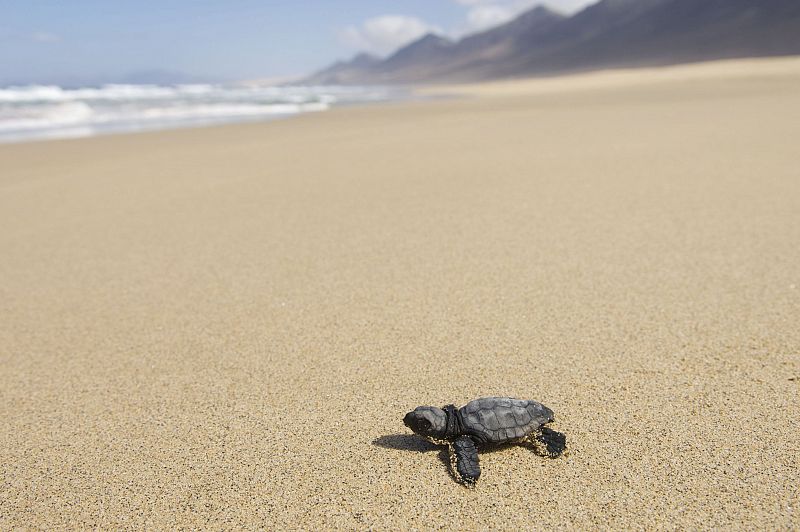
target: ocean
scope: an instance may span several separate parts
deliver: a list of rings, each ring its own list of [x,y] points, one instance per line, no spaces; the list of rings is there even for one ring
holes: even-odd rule
[[[44,139],[82,137],[110,133],[141,131],[280,118],[303,113],[324,111],[334,106],[396,99],[400,96],[396,89],[377,87],[327,87],[271,86],[252,84],[223,85],[193,84],[168,86],[156,85],[129,85],[111,84],[98,87],[75,88],[35,85],[0,88],[0,142],[15,142]]]

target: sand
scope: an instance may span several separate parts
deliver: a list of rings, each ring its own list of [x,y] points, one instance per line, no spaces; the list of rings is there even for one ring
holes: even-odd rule
[[[691,77],[646,70],[597,85],[597,74],[568,78],[569,90],[536,90],[537,81],[473,89],[474,97],[343,109],[279,122],[0,146],[0,527],[65,528],[501,528],[676,528],[797,529],[800,521],[800,59],[724,63],[725,76],[716,65],[697,65]],[[496,394],[538,399],[554,409],[572,448],[569,457],[548,461],[519,446],[483,454],[481,484],[472,492],[452,482],[439,449],[410,436],[400,420],[406,411],[420,404],[444,405]]]

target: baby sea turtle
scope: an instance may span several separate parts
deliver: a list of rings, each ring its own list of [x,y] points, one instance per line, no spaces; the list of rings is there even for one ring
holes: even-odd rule
[[[481,474],[478,455],[479,449],[505,444],[522,443],[530,445],[537,454],[552,458],[560,456],[566,449],[566,436],[544,426],[554,421],[553,410],[535,401],[500,397],[488,397],[474,400],[458,410],[453,404],[442,407],[421,406],[406,414],[403,421],[414,433],[437,445],[448,445],[450,453],[451,472],[457,481],[469,487],[474,487]]]

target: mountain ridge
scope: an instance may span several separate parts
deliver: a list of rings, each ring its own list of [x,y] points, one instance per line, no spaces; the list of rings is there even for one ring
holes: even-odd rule
[[[355,61],[339,62],[306,78],[302,83],[323,84],[418,84],[448,82],[464,82],[543,75],[604,68],[652,66],[731,58],[790,55],[800,54],[800,0],[600,0],[569,17],[542,6],[536,6],[505,24],[455,40],[431,33],[397,50],[387,58]]]

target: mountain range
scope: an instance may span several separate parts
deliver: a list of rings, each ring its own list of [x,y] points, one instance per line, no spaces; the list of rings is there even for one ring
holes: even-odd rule
[[[433,34],[426,35],[383,59],[362,53],[349,61],[339,62],[303,80],[307,84],[410,84],[441,82],[462,82],[543,75],[607,68],[655,66],[720,59],[800,54],[800,0],[602,0],[571,16],[566,16],[542,6],[535,7],[506,24],[456,40]]]

